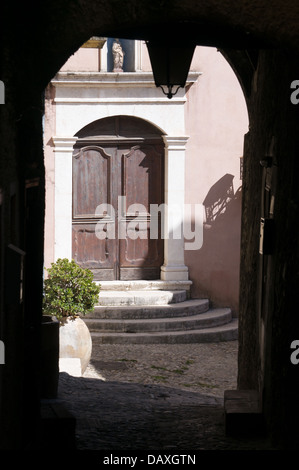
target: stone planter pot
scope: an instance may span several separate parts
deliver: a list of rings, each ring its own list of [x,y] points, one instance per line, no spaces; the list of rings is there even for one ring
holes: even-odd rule
[[[74,319],[72,318],[67,318],[65,322],[59,326],[59,368],[60,372],[68,372],[70,375],[79,376],[83,375],[91,358],[92,344],[91,336],[88,328],[85,323],[79,316]]]

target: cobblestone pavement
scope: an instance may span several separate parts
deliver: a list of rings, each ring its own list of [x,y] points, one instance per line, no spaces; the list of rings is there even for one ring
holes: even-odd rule
[[[83,377],[73,377],[64,373],[60,374],[59,392],[58,397],[77,419],[76,433],[78,450],[166,450],[170,451],[187,450],[270,450],[269,444],[264,439],[247,439],[226,437],[224,429],[223,396],[225,389],[236,389],[237,371],[237,341],[207,344],[165,345],[100,345],[93,338],[93,349],[91,361]]]

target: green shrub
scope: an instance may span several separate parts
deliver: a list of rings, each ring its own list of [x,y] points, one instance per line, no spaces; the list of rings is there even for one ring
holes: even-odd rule
[[[47,269],[48,277],[44,282],[43,314],[54,315],[61,322],[68,317],[74,317],[86,314],[93,309],[97,301],[100,290],[100,286],[93,281],[93,275],[90,270],[82,268],[76,264],[74,260],[70,261],[67,259],[58,259],[56,262],[51,264],[51,268]]]

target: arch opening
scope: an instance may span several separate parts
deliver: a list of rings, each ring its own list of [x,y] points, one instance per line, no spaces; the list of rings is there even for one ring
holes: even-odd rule
[[[113,101],[109,104],[110,97],[107,98],[108,95],[102,94],[99,100],[94,94],[89,98],[85,91],[85,96],[77,94],[74,98],[74,103],[79,109],[84,110],[81,114],[85,118],[79,122],[81,123],[67,127],[70,137],[70,151],[74,148],[78,150],[81,146],[90,144],[95,145],[94,137],[104,136],[108,140],[113,137],[137,138],[140,134],[139,125],[141,121],[141,116],[143,116],[143,134],[151,138],[156,138],[158,135],[163,136],[164,142],[171,147],[171,151],[177,151],[174,148],[182,138],[186,139],[184,143],[184,155],[187,151],[189,145],[190,152],[190,156],[193,152],[193,157],[190,157],[189,166],[196,152],[196,143],[197,135],[186,138],[186,121],[190,127],[190,122],[193,121],[191,127],[193,132],[196,125],[198,122],[198,113],[194,112],[195,119],[193,120],[190,114],[189,123],[186,117],[184,109],[187,105],[192,108],[193,104],[193,98],[196,97],[196,81],[194,80],[188,84],[188,86],[181,96],[178,97],[177,101],[174,101],[175,105],[178,106],[178,100],[183,113],[179,115],[182,120],[183,126],[182,125],[179,132],[172,130],[176,127],[171,128],[169,122],[171,121],[169,113],[168,111],[165,115],[165,120],[161,119],[161,115],[157,118],[159,112],[142,113],[143,111],[138,110],[137,117],[133,113],[137,108],[135,102],[137,102],[135,95],[134,100],[135,109],[132,111],[130,100],[133,100],[132,95],[129,90],[128,94],[129,98],[127,103],[120,85],[119,90],[119,96],[121,96],[122,102],[117,104],[121,108],[121,112],[115,110]],[[188,187],[189,183],[188,179],[192,173],[192,164],[189,168],[189,173],[186,181],[185,166],[185,161],[182,169],[184,177],[184,188],[189,191],[187,203],[189,202],[194,205],[200,201],[204,202],[203,192],[208,193],[208,187],[204,191],[204,188],[200,188],[202,193],[201,200],[198,196],[198,184],[195,179],[195,172],[193,172],[193,180],[189,189]],[[125,122],[130,122],[131,128],[131,134],[127,132],[126,136],[123,132],[117,131],[115,121],[117,115]],[[67,95],[68,100],[59,93],[57,103],[61,106],[65,105],[67,109],[71,105],[72,99],[68,98],[72,95]],[[94,111],[96,107],[96,103],[101,103],[101,99],[105,103],[104,114],[100,111],[101,118],[95,119],[96,114]],[[239,159],[241,155],[239,153],[235,156],[236,160],[234,167],[234,174],[239,180]],[[198,284],[195,288],[195,297],[198,292],[210,293],[206,286]],[[74,115],[73,109],[75,109],[74,104],[68,119],[57,118],[57,122],[69,122]],[[191,260],[194,258],[194,252],[184,253],[184,258]],[[93,110],[89,118],[84,107],[88,105]],[[156,95],[157,90],[153,89],[153,94],[155,98],[155,107],[157,103],[161,98]],[[197,93],[201,92],[200,88],[202,76],[198,74],[198,84]],[[221,273],[218,273],[218,279],[214,276],[213,282],[221,283]],[[95,81],[93,80],[90,89],[94,91],[95,87]],[[177,189],[175,177],[173,188],[175,194]],[[172,140],[173,134],[176,139],[176,142],[172,148]],[[234,315],[238,312],[237,301],[234,310]],[[196,174],[200,174],[201,168],[197,167]],[[65,74],[70,74],[71,70],[65,69]],[[218,167],[219,180],[221,178],[220,167]],[[147,91],[146,99],[148,99],[148,83],[146,83]],[[240,200],[238,197],[238,209],[240,212]],[[195,271],[195,278],[198,278],[198,273],[193,269],[193,274]],[[213,178],[210,178],[210,188],[212,185]],[[237,373],[237,365],[235,364],[234,372]],[[219,301],[219,297],[215,297],[214,302]],[[114,127],[112,131],[111,125],[114,121]],[[97,84],[96,86],[100,89],[101,84]],[[173,162],[168,169],[173,168]],[[110,111],[107,104],[112,106]],[[97,70],[96,74],[100,74],[100,70]],[[66,132],[60,131],[62,134],[66,135]],[[113,85],[117,88],[118,84],[116,83]],[[109,84],[109,89],[111,92],[111,84]],[[59,85],[57,80],[54,85]],[[238,353],[235,349],[233,354]],[[74,75],[71,76],[72,80],[74,79]],[[115,93],[112,98],[115,100]],[[125,112],[127,108],[130,112]],[[209,126],[206,121],[205,126]],[[63,184],[65,184],[65,179],[63,179]],[[192,224],[196,223],[193,219]],[[206,263],[205,262],[202,262],[202,266]],[[63,86],[67,85],[65,81]],[[82,88],[82,83],[80,83],[80,87]],[[209,92],[213,92],[211,88]],[[205,161],[209,165],[208,160]],[[200,135],[198,140],[201,140]],[[222,307],[220,300],[220,307]],[[99,146],[103,149],[103,146]],[[192,195],[192,190],[194,191]],[[217,55],[216,50],[215,53]]]

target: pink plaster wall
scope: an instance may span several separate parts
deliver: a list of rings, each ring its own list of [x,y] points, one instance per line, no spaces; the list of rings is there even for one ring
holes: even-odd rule
[[[148,53],[147,47],[145,42],[142,42],[142,71],[147,72],[151,72],[152,70],[151,64]]]
[[[186,134],[190,137],[187,145],[186,160],[186,203],[193,204],[202,204],[211,187],[227,174],[233,175],[233,188],[235,196],[233,200],[227,207],[225,214],[216,218],[215,223],[203,225],[203,244],[201,249],[196,251],[185,251],[185,262],[189,268],[190,278],[193,282],[192,291],[192,297],[207,297],[217,306],[230,306],[236,316],[238,311],[239,289],[240,235],[241,211],[241,198],[240,159],[243,153],[244,136],[248,129],[248,118],[245,100],[237,78],[228,63],[216,49],[207,47],[197,47],[190,70],[197,70],[202,73],[197,82],[191,86],[188,92],[188,101],[185,108],[186,124]]]
[[[61,69],[61,71],[100,71],[100,50],[95,48],[80,48],[76,53],[71,56]]]

